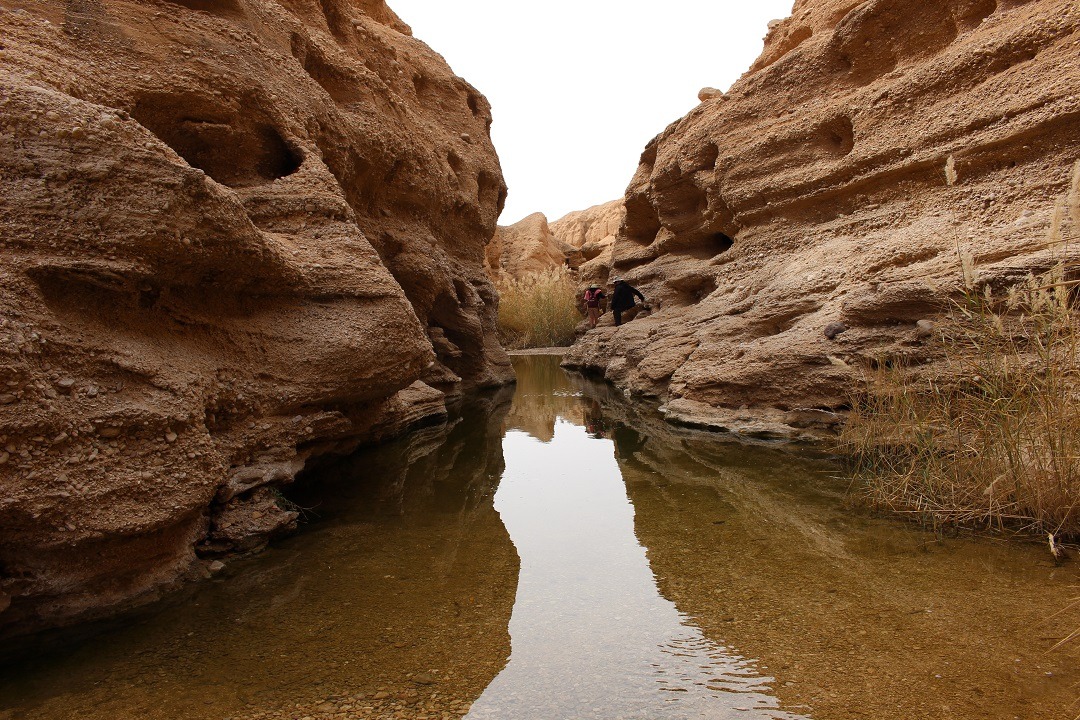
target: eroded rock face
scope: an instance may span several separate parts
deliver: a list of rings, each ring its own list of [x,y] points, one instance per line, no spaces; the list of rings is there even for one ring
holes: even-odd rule
[[[497,227],[494,236],[486,248],[485,267],[489,276],[495,283],[507,279],[519,279],[527,275],[559,269],[564,266],[567,255],[572,249],[555,237],[544,213],[535,213],[512,225]]]
[[[214,554],[252,548],[296,522],[271,489],[290,480],[308,457],[387,437],[415,420],[444,413],[444,393],[507,382],[513,373],[494,335],[496,294],[482,270],[483,244],[493,231],[506,191],[488,134],[490,106],[379,0],[141,0],[0,0],[0,502],[0,634],[112,612],[199,573]]]
[[[622,200],[615,200],[580,211],[571,212],[558,220],[550,223],[544,213],[535,213],[510,226],[498,226],[493,239],[486,248],[486,268],[489,275],[495,281],[505,278],[520,278],[529,274],[565,267],[576,272],[580,284],[605,283],[610,272],[613,247],[617,233],[626,215]]]
[[[625,218],[625,208],[622,200],[614,200],[585,210],[572,212],[551,224],[551,230],[555,237],[571,249],[569,256],[572,265],[578,272],[578,280],[583,285],[594,283],[605,285],[609,278],[613,250],[617,233]]]
[[[566,364],[598,371],[622,387],[667,398],[671,416],[710,425],[710,418],[757,410],[786,415],[796,424],[829,424],[834,418],[803,411],[843,407],[861,366],[883,356],[924,354],[925,321],[962,282],[957,248],[973,255],[984,283],[999,286],[1053,266],[1069,249],[1045,246],[1057,205],[1069,192],[1070,176],[1080,151],[1080,8],[1067,0],[1022,1],[966,0],[799,0],[791,18],[772,24],[763,55],[726,95],[706,94],[703,103],[648,144],[625,197],[626,218],[614,247],[612,269],[640,287],[661,311],[622,327],[591,330],[569,353]],[[1078,222],[1065,217],[1060,235],[1078,241]]]

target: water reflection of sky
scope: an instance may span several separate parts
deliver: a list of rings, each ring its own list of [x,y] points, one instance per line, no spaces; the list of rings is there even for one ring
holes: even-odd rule
[[[521,558],[521,573],[510,627],[512,654],[508,664],[476,702],[469,716],[473,720],[496,718],[790,718],[766,692],[769,679],[760,676],[748,662],[711,643],[659,593],[644,550],[634,534],[634,515],[599,407],[554,381],[546,397],[535,391],[517,399],[510,425],[540,431],[540,439],[521,430],[509,430],[502,441],[507,466],[494,502]]]
[[[520,380],[512,409],[504,395],[478,396],[462,405],[460,421],[423,430],[312,471],[307,492],[293,488],[289,496],[311,512],[312,526],[255,557],[230,562],[227,570],[166,604],[115,622],[86,638],[83,630],[51,639],[58,650],[0,666],[0,719],[189,720],[330,717],[318,708],[331,697],[356,700],[351,716],[388,717],[408,700],[408,717],[459,717],[458,707],[483,695],[471,713],[474,720],[556,720],[560,718],[784,718],[768,695],[778,693],[790,710],[812,707],[818,717],[995,719],[1073,717],[1080,663],[1076,642],[1050,650],[1079,625],[1074,612],[1060,610],[1075,593],[1075,565],[1056,566],[1039,547],[964,538],[941,540],[913,528],[853,513],[843,505],[845,482],[831,477],[836,467],[794,451],[745,445],[669,425],[645,403],[628,403],[614,387],[560,371],[557,358],[515,358]],[[765,660],[756,670],[722,645]],[[431,686],[413,681],[417,673],[437,679]],[[501,476],[497,511],[491,500]],[[777,674],[775,684],[755,670]]]

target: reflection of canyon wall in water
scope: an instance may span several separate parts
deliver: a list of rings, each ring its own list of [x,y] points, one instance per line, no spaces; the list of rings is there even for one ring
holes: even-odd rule
[[[514,356],[513,362],[517,371],[518,381],[507,423],[509,428],[522,430],[541,441],[550,442],[554,435],[556,419],[562,417],[577,424],[582,424],[583,402],[567,373],[560,369],[556,360],[549,356]]]
[[[438,678],[453,679],[453,696],[469,700],[475,699],[504,665],[511,651],[507,628],[514,603],[519,569],[517,553],[492,502],[505,466],[501,440],[514,389],[507,387],[495,394],[468,398],[453,425],[428,428],[389,446],[362,452],[324,469],[316,469],[317,485],[309,486],[327,515],[334,534],[339,534],[337,516],[370,507],[379,517],[396,517],[410,543],[401,548],[386,541],[382,552],[393,558],[389,569],[399,586],[393,591],[407,609],[395,606],[393,638],[407,641],[404,649],[382,641],[364,649],[366,666],[384,672],[383,682],[400,683],[403,675],[436,672]],[[380,612],[370,612],[372,627],[383,627]],[[295,500],[303,506],[312,496],[298,496]],[[365,583],[371,572],[362,572],[357,581]],[[353,553],[346,540],[342,554]]]
[[[509,386],[496,391],[473,395],[458,402],[450,422],[416,430],[383,448],[362,449],[349,457],[320,459],[298,477],[297,485],[290,494],[303,506],[310,496],[324,499],[332,516],[350,509],[357,510],[368,507],[384,513],[394,510],[406,518],[416,508],[449,507],[454,512],[464,512],[473,505],[489,506],[504,464],[500,440],[504,424],[511,411],[515,387]],[[447,503],[439,502],[443,488],[452,493]]]
[[[969,719],[1060,716],[1074,699],[1072,684],[1080,680],[1080,647],[1048,652],[1051,644],[1071,631],[1075,618],[1054,617],[1074,575],[1056,570],[1036,548],[998,547],[987,542],[955,541],[936,544],[932,535],[843,510],[844,485],[829,462],[796,457],[787,450],[719,441],[717,436],[674,427],[640,405],[630,406],[609,386],[576,377],[578,388],[600,402],[635,511],[636,534],[646,548],[661,591],[717,641],[760,661],[777,680],[775,691],[790,710],[806,705],[814,718],[865,717],[887,720],[942,716]]]
[[[497,295],[482,270],[483,246],[493,232],[506,190],[489,136],[490,105],[379,0],[180,0],[170,3],[111,0],[0,0],[0,459],[0,634],[109,613],[203,573],[218,554],[252,549],[295,524],[295,515],[277,505],[273,489],[287,483],[313,453],[388,437],[417,418],[444,413],[444,394],[507,382],[511,368],[494,335]]]
[[[317,708],[328,698],[366,694],[365,706],[382,687],[390,693],[385,703],[397,703],[419,689],[423,705],[436,702],[441,713],[474,700],[503,667],[510,652],[508,627],[517,585],[518,557],[492,502],[504,466],[500,437],[510,398],[504,393],[464,407],[461,420],[420,430],[400,440],[313,470],[311,482],[301,482],[292,498],[316,519],[306,532],[276,545],[267,555],[238,563],[226,582],[196,587],[186,602],[159,611],[144,624],[78,645],[51,669],[51,677],[0,672],[0,709],[15,708],[29,720],[79,716],[91,720],[112,720],[119,717],[156,717],[157,708],[168,708],[168,717],[213,720],[255,711],[244,704],[251,699],[261,711],[287,709],[292,714],[324,717]],[[418,685],[408,676],[430,675],[432,685]],[[33,696],[34,687],[48,688],[52,696]]]

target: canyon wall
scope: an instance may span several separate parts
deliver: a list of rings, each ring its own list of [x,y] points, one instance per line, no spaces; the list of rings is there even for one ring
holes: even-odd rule
[[[614,245],[611,270],[638,286],[660,311],[619,328],[599,327],[578,340],[565,364],[599,373],[632,392],[663,397],[669,418],[713,427],[798,435],[800,428],[834,424],[864,368],[891,356],[921,360],[927,351],[928,322],[963,285],[960,255],[973,257],[979,287],[1000,288],[1073,257],[1080,235],[1074,165],[1080,157],[1080,6],[1069,0],[798,0],[790,18],[771,24],[763,54],[729,92],[702,91],[700,105],[647,144],[625,197],[626,217]],[[1057,236],[1072,243],[1047,246],[1059,219]]]
[[[505,184],[489,137],[490,105],[379,0],[0,0],[0,635],[112,613],[221,566],[214,558],[259,547],[297,519],[275,488],[290,482],[309,458],[385,438],[424,418],[445,416],[445,394],[510,382],[513,371],[494,334],[497,294],[483,271],[483,250],[505,198]]]
[[[616,235],[626,215],[622,200],[615,200],[580,211],[572,212],[550,224],[544,213],[534,213],[510,226],[498,226],[493,239],[486,248],[486,270],[494,282],[507,278],[516,278],[565,266],[577,273],[577,278],[583,286],[593,282],[604,284],[610,271],[612,251]]]
[[[485,268],[490,278],[495,282],[521,278],[527,275],[555,270],[563,266],[566,258],[571,249],[554,236],[545,215],[541,213],[534,213],[509,226],[497,226],[494,236],[485,249]]]
[[[584,286],[593,283],[604,285],[609,279],[613,251],[617,234],[625,218],[625,208],[622,200],[615,200],[580,211],[571,212],[550,225],[553,235],[571,249],[569,255],[572,267],[577,270],[579,283]]]

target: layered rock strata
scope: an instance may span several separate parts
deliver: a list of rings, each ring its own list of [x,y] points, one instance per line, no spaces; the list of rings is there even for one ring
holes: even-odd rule
[[[1059,207],[1068,196],[1075,209],[1079,190],[1069,179],[1080,154],[1080,7],[1067,0],[868,0],[798,0],[790,18],[772,24],[761,57],[727,94],[703,93],[703,103],[648,144],[625,197],[626,218],[613,248],[612,271],[626,276],[662,308],[646,319],[589,332],[568,354],[566,364],[591,370],[634,392],[666,398],[670,418],[736,428],[749,416],[771,415],[777,426],[831,424],[864,366],[892,356],[924,357],[927,321],[963,283],[960,256],[973,257],[979,285],[999,288],[1068,258],[1079,237],[1080,219]],[[1073,243],[1047,245],[1050,236]]]
[[[100,615],[152,597],[181,580],[203,574],[214,556],[260,545],[296,521],[276,492],[312,457],[388,437],[414,421],[444,413],[444,393],[508,382],[513,372],[494,335],[497,295],[483,272],[483,252],[506,193],[489,135],[490,105],[379,0],[65,0],[0,0],[0,508],[0,635]]]

